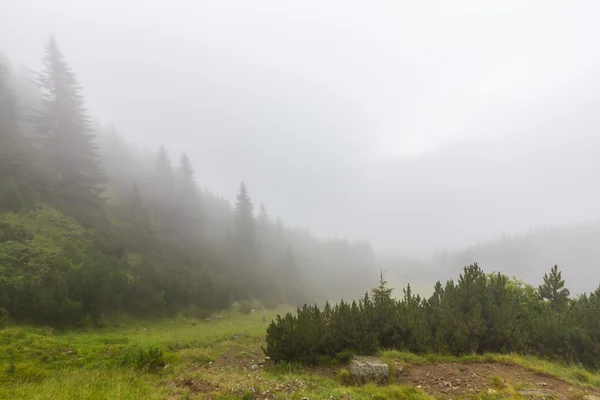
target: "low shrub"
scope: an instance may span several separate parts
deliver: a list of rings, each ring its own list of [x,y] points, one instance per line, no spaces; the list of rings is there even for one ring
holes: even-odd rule
[[[241,304],[240,302],[239,309],[240,313],[244,314],[246,315],[251,313],[252,309],[252,307],[250,303],[248,302],[242,302]]]

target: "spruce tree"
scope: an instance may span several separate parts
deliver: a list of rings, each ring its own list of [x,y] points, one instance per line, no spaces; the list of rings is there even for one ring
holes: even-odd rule
[[[180,158],[180,164],[177,175],[177,205],[176,214],[179,220],[178,222],[182,232],[186,238],[193,241],[197,241],[202,230],[202,208],[200,202],[200,196],[197,189],[197,185],[195,179],[195,171],[187,155],[183,153]]]
[[[268,232],[269,218],[266,208],[262,202],[260,205],[260,209],[258,217],[258,229],[261,236],[261,238],[264,242],[267,238],[266,237]]]
[[[38,74],[37,82],[43,97],[41,110],[36,119],[38,131],[45,137],[44,153],[51,172],[53,190],[62,208],[81,217],[81,213],[100,209],[104,203],[101,196],[104,179],[100,166],[94,141],[95,137],[90,128],[90,120],[86,113],[80,86],[74,74],[66,63],[53,36],[49,38],[43,60],[44,69]]]
[[[557,264],[551,269],[550,274],[545,274],[543,280],[543,284],[539,286],[538,293],[542,299],[549,301],[553,311],[562,311],[568,302],[570,293],[568,289],[564,287],[566,282],[562,279],[562,275],[558,268]]]
[[[172,164],[166,149],[162,144],[158,151],[156,161],[156,187],[158,197],[163,199],[172,197],[174,186],[174,177]]]
[[[238,193],[236,197],[236,203],[234,219],[235,223],[235,228],[238,235],[244,237],[249,240],[254,240],[255,232],[254,209],[248,190],[244,182],[242,182]]]
[[[179,169],[182,176],[186,178],[188,182],[193,183],[195,182],[195,172],[193,167],[186,153],[181,154],[180,163],[180,169]]]
[[[235,250],[238,257],[236,263],[241,267],[245,269],[255,269],[258,264],[258,254],[255,222],[254,213],[254,207],[250,195],[244,182],[242,182],[237,195],[234,214]]]

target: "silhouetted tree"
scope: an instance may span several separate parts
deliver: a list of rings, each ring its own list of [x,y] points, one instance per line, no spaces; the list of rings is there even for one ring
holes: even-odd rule
[[[46,46],[46,53],[43,59],[44,69],[38,74],[37,83],[43,95],[42,108],[37,119],[37,126],[40,133],[46,137],[44,151],[52,176],[53,189],[62,208],[68,212],[73,213],[81,220],[85,214],[102,208],[103,202],[101,194],[104,189],[101,185],[105,180],[101,171],[94,141],[95,136],[91,131],[89,118],[85,112],[81,89],[74,74],[67,65],[56,43],[55,38],[51,36]]]

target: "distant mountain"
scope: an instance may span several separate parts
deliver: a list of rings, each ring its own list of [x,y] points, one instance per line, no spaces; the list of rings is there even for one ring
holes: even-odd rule
[[[499,271],[506,275],[513,276],[526,282],[537,286],[542,280],[543,275],[556,263],[562,272],[568,287],[573,294],[594,291],[600,281],[600,245],[600,221],[569,226],[540,229],[515,236],[505,236],[483,243],[476,244],[455,252],[440,253],[425,263],[427,269],[440,275],[440,280],[450,277],[457,277],[463,266],[476,262],[487,272]]]

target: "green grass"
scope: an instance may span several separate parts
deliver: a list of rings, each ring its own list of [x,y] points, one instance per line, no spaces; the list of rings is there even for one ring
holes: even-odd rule
[[[383,386],[368,385],[357,386],[343,380],[342,366],[328,368],[309,368],[294,364],[284,364],[252,370],[251,365],[264,358],[260,349],[267,324],[263,319],[269,321],[278,313],[288,312],[287,307],[265,313],[254,312],[244,316],[238,311],[224,312],[222,321],[180,317],[153,321],[120,319],[109,321],[107,328],[84,331],[59,331],[41,327],[17,326],[0,330],[0,399],[183,399],[209,398],[222,399],[269,398],[301,400],[304,396],[313,399],[431,399],[426,393],[414,387],[393,385]],[[535,371],[557,376],[580,386],[600,386],[600,375],[578,367],[562,365],[534,358],[515,355],[491,355],[456,357],[433,355],[417,355],[395,351],[387,351],[380,354],[393,368],[395,360],[416,364],[435,362],[484,362],[489,361],[516,364]],[[153,373],[137,369],[134,360],[137,353],[154,347],[164,353],[166,366]],[[469,398],[514,398],[514,389],[509,385],[504,387],[496,380],[489,385],[498,389],[496,394],[483,393]]]
[[[288,309],[280,309],[264,314],[259,312],[246,315],[223,313],[223,320],[202,320],[180,317],[155,321],[136,320],[128,322],[116,322],[112,327],[85,331],[60,331],[39,327],[8,327],[0,331],[0,398],[5,399],[108,398],[130,399],[147,398],[164,398],[165,391],[160,382],[174,375],[176,367],[187,365],[201,365],[213,361],[226,352],[236,348],[239,352],[258,343],[265,331],[267,325],[262,319],[264,315],[269,320]],[[161,374],[137,373],[128,361],[138,350],[156,347],[164,351],[168,366]]]

